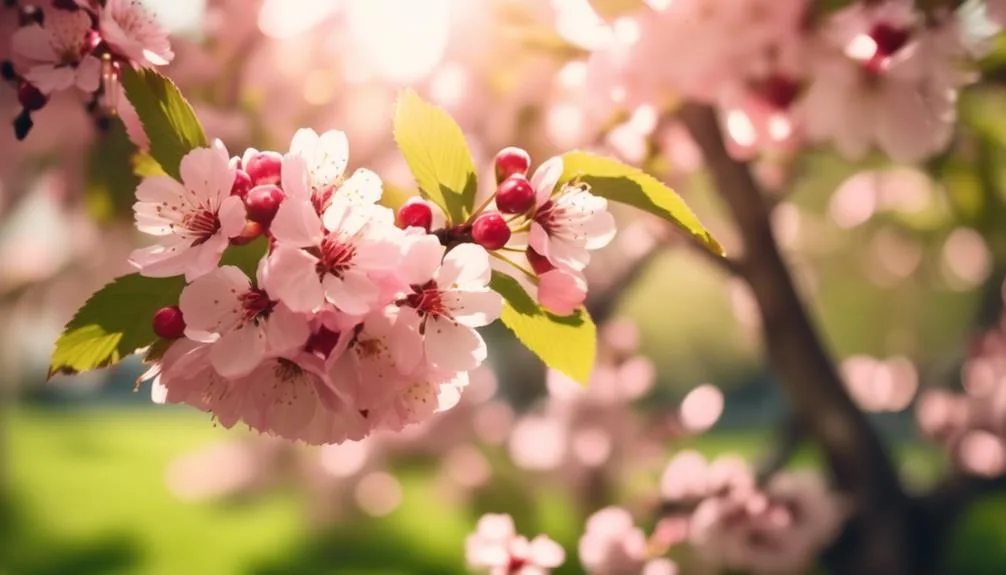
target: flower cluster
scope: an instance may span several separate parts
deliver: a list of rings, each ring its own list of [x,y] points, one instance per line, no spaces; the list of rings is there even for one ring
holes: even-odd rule
[[[465,543],[467,561],[471,567],[483,570],[490,575],[546,575],[552,569],[560,566],[565,561],[565,553],[562,547],[544,535],[539,535],[529,542],[527,538],[516,534],[513,520],[509,515],[495,514],[487,514],[480,519],[475,533],[469,536]]]
[[[823,13],[806,0],[677,0],[673,2],[650,1],[644,11],[616,24],[612,41],[594,53],[588,68],[593,81],[620,106],[660,102],[668,93],[719,106],[734,154],[746,157],[760,150],[790,150],[803,140],[832,143],[840,153],[855,160],[863,157],[874,145],[899,162],[920,161],[942,150],[952,137],[957,92],[976,78],[967,65],[976,52],[956,13],[908,0],[860,1],[834,13]],[[653,66],[662,54],[680,54],[671,65]],[[998,8],[993,1],[988,12],[995,18]]]
[[[116,82],[121,65],[144,67],[166,65],[174,56],[166,33],[138,0],[50,0],[45,8],[33,5],[21,7],[20,21],[22,25],[11,37],[12,59],[2,62],[2,77],[15,86],[22,110],[13,123],[18,139],[26,137],[32,126],[31,114],[45,107],[52,95],[58,92],[76,88],[89,96],[89,109],[113,111],[120,100],[121,87]]]
[[[131,263],[146,277],[186,276],[178,305],[161,309],[152,320],[157,335],[174,342],[147,377],[156,376],[155,397],[161,402],[186,403],[212,413],[226,427],[241,421],[258,430],[313,444],[329,444],[363,437],[375,430],[399,430],[456,404],[469,376],[487,357],[486,344],[477,330],[500,316],[504,300],[489,286],[492,270],[488,249],[501,250],[509,241],[490,242],[493,232],[480,223],[495,212],[483,212],[465,224],[433,230],[433,205],[420,199],[406,203],[397,213],[377,203],[382,197],[382,181],[373,171],[362,168],[345,175],[349,154],[346,135],[338,130],[319,134],[307,129],[297,132],[287,154],[251,149],[232,159],[221,142],[191,151],[180,161],[180,181],[164,175],[142,180],[134,209],[139,230],[158,237],[156,244],[132,252]],[[518,215],[539,228],[536,244],[568,270],[586,263],[584,238],[578,235],[584,212],[595,207],[585,189],[551,191],[559,176],[537,187],[542,193]],[[264,236],[268,245],[251,278],[237,266],[220,264],[228,245],[245,245]],[[538,296],[550,293],[544,272],[538,284]],[[561,172],[561,159],[549,163]],[[534,285],[534,275],[521,279]],[[580,198],[567,206],[566,197]]]

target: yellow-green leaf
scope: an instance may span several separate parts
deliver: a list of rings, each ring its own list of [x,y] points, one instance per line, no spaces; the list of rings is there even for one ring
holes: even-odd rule
[[[143,151],[138,151],[131,157],[131,165],[133,174],[141,178],[147,177],[162,176],[166,174],[158,162],[151,156],[149,152]]]
[[[538,356],[549,367],[557,370],[586,386],[594,366],[596,350],[596,327],[586,310],[582,308],[571,316],[557,316],[543,310],[514,279],[506,275],[493,272],[491,287],[503,297],[506,302],[500,319],[515,335],[522,344]]]
[[[636,168],[610,158],[582,151],[573,151],[563,155],[564,172],[560,181],[564,183],[576,178],[590,185],[592,193],[610,200],[634,206],[668,220],[696,238],[715,255],[726,255],[722,247],[678,194],[655,178]]]
[[[124,67],[121,79],[127,97],[135,109],[150,141],[150,154],[167,174],[179,180],[179,167],[182,157],[194,148],[207,146],[208,142],[203,130],[192,108],[171,80],[150,69],[136,70],[130,67]]]
[[[165,278],[149,278],[134,274],[118,278],[91,296],[66,327],[56,342],[49,371],[50,377],[58,373],[77,373],[114,365],[137,350],[153,344],[157,339],[152,326],[153,314],[162,307],[176,305],[184,283],[183,277]]]
[[[452,223],[462,223],[472,211],[477,187],[477,182],[474,163],[463,134],[456,122],[442,109],[425,101],[414,90],[408,89],[399,94],[394,121],[394,133],[395,139],[420,188],[420,192],[428,199],[443,208]]]

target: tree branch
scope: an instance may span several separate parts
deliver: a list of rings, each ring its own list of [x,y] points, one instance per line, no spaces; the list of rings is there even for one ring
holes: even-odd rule
[[[761,313],[767,354],[801,419],[806,422],[809,435],[821,445],[838,490],[848,495],[863,519],[857,526],[860,530],[847,541],[857,551],[843,560],[839,572],[889,575],[912,572],[910,542],[905,539],[910,528],[906,521],[908,503],[883,443],[848,394],[812,323],[774,238],[770,222],[770,209],[748,166],[731,158],[726,149],[714,110],[707,106],[686,103],[679,112],[679,116],[704,154],[706,165],[737,226],[745,250],[737,261],[741,274],[749,283]],[[878,536],[892,539],[882,543],[867,541]]]

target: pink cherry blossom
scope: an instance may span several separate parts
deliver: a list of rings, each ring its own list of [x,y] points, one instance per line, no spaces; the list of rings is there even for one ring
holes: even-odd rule
[[[427,371],[421,376],[411,376],[392,398],[390,403],[374,415],[374,422],[381,428],[396,432],[401,431],[407,426],[423,422],[438,413],[451,409],[459,403],[464,388],[468,385],[469,377],[468,372],[449,372],[433,368]]]
[[[151,391],[154,403],[186,404],[211,414],[225,428],[233,427],[242,417],[242,397],[235,388],[233,382],[218,374],[210,362],[210,346],[187,339],[180,339],[169,348],[156,366],[140,379],[154,378]]]
[[[536,205],[533,212],[529,238],[529,245],[552,262],[556,266],[567,270],[582,271],[590,260],[589,251],[605,247],[615,236],[615,220],[607,209],[607,200],[591,194],[587,185],[573,183],[564,185],[558,191],[554,191],[563,170],[562,158],[557,157],[544,162],[534,173],[531,182],[536,192]]]
[[[309,337],[308,318],[293,312],[284,304],[271,297],[265,290],[252,286],[248,277],[239,269],[233,266],[224,266],[198,278],[182,291],[179,304],[187,325],[186,335],[191,339],[209,343],[211,348],[210,356],[211,362],[218,373],[227,378],[241,377],[251,372],[267,357],[277,357],[301,349]],[[263,280],[260,265],[259,284]]]
[[[512,518],[504,514],[486,514],[479,521],[475,532],[467,537],[465,544],[467,561],[471,567],[484,571],[491,575],[545,575],[565,561],[565,553],[562,547],[544,535],[539,535],[529,542],[525,537],[516,534]]]
[[[399,271],[400,278],[412,288],[402,302],[401,315],[422,336],[425,359],[430,365],[446,371],[468,371],[481,364],[487,355],[485,342],[475,328],[487,325],[499,317],[503,304],[501,296],[489,288],[491,272],[488,253],[480,246],[473,244],[463,244],[454,248],[444,256],[445,249],[434,235],[407,237],[408,244]]]
[[[190,281],[215,269],[221,255],[228,245],[229,238],[236,236],[242,231],[245,223],[244,205],[239,198],[229,194],[235,176],[226,149],[217,141],[212,148],[198,148],[183,156],[179,167],[182,183],[168,176],[156,176],[145,178],[135,192],[138,200],[134,206],[137,229],[160,238],[159,244],[132,252],[130,261],[144,275],[150,277],[167,277],[182,274]]]
[[[168,34],[147,11],[139,0],[108,0],[99,12],[98,25],[102,37],[114,52],[142,67],[161,66],[170,63],[174,55],[169,43]]]
[[[822,32],[821,44],[812,57],[812,77],[804,99],[798,106],[806,136],[815,141],[831,141],[840,153],[851,159],[861,159],[875,145],[898,162],[916,162],[937,153],[948,144],[953,133],[957,91],[973,80],[973,75],[959,65],[966,52],[957,23],[949,19],[925,22],[908,1],[888,0],[869,6],[857,4],[836,14]]]
[[[1000,26],[1006,26],[1006,0],[986,0],[986,15],[988,19]]]
[[[335,196],[353,205],[373,204],[380,200],[382,195],[382,183],[380,177],[371,170],[364,168],[357,169],[348,179],[344,177],[349,158],[349,145],[345,132],[330,129],[320,135],[310,129],[299,129],[291,141],[290,150],[283,158],[283,189],[291,197],[311,201],[319,215],[325,211]]]
[[[268,274],[265,287],[295,311],[307,313],[314,311],[327,301],[348,314],[362,316],[387,304],[381,301],[381,279],[392,274],[401,256],[401,231],[394,224],[394,215],[390,209],[375,205],[353,205],[340,198],[334,199],[320,219],[310,202],[288,197],[281,205],[271,225],[271,230],[277,245],[267,260]]]
[[[90,53],[91,19],[86,11],[48,10],[43,25],[33,24],[18,29],[11,37],[13,54],[23,61],[28,68],[21,73],[25,79],[44,93],[48,94],[75,86],[86,92],[95,92],[99,89],[101,64],[100,60]]]
[[[639,573],[646,561],[648,553],[646,536],[642,530],[636,526],[629,512],[624,509],[616,507],[608,507],[595,513],[587,520],[586,529],[579,542],[579,557],[586,571],[594,575],[620,575],[626,573]]]
[[[564,316],[575,313],[582,305],[586,299],[587,287],[586,280],[582,273],[569,270],[555,269],[542,274],[539,278],[537,295],[542,307],[555,314]]]

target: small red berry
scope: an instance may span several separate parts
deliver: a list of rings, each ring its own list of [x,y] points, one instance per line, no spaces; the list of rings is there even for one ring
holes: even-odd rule
[[[178,339],[183,337],[186,327],[182,312],[179,307],[175,306],[160,308],[154,315],[152,320],[153,330],[157,336],[166,339]]]
[[[517,147],[506,147],[496,154],[494,161],[495,173],[498,184],[514,174],[526,175],[530,167],[530,157],[527,151]]]
[[[18,88],[17,94],[19,103],[28,111],[36,111],[44,107],[48,101],[48,97],[44,94],[35,86],[27,82],[22,82]]]
[[[231,195],[238,196],[243,200],[246,198],[247,194],[255,185],[247,172],[241,169],[236,169],[234,182],[232,183]]]
[[[533,206],[535,195],[535,191],[525,176],[520,174],[513,174],[500,183],[497,189],[495,201],[498,209],[503,213],[512,214],[524,213]]]
[[[281,180],[282,155],[276,152],[270,151],[263,151],[252,156],[243,168],[251,178],[255,186],[271,184],[279,184]]]
[[[248,192],[245,198],[245,203],[248,219],[266,226],[270,224],[285,196],[282,190],[278,187],[274,185],[261,185],[253,188]]]
[[[485,212],[476,218],[472,226],[472,237],[474,241],[488,250],[496,250],[504,247],[511,237],[511,231],[507,223],[498,212]]]
[[[263,226],[257,222],[248,220],[246,223],[240,234],[234,237],[230,238],[230,244],[239,246],[248,244],[258,238],[263,232]]]
[[[548,258],[529,247],[526,252],[526,255],[533,270],[536,274],[541,275],[556,268],[555,267]]]
[[[771,105],[777,109],[782,110],[787,110],[800,94],[801,86],[797,81],[787,75],[779,74],[772,74],[765,79],[761,86],[762,97]]]
[[[401,206],[397,212],[396,223],[398,227],[404,229],[408,227],[418,227],[422,228],[428,232],[432,225],[433,214],[430,205],[424,200],[419,199],[410,201]]]

